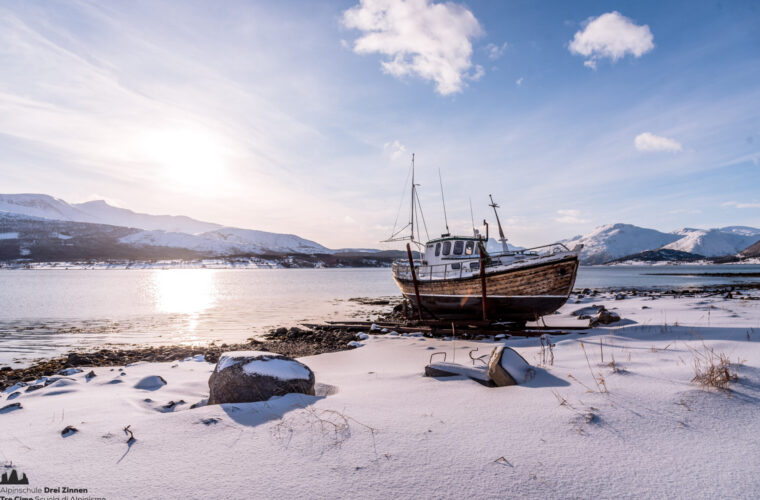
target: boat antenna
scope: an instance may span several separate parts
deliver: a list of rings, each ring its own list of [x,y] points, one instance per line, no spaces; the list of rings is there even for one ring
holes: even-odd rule
[[[506,253],[508,250],[507,240],[504,234],[497,210],[499,207],[499,205],[495,203],[491,194],[489,194],[489,199],[490,197],[491,202],[490,206],[493,208],[497,222],[499,231],[500,238],[499,241],[501,242],[503,251]]]
[[[441,192],[441,196],[442,200],[444,216],[446,229],[446,233],[441,236],[449,236],[450,232],[447,219],[446,207],[445,203],[444,192],[442,182],[442,180],[441,171],[439,167],[438,171],[439,175],[439,180]]]
[[[473,212],[471,198],[469,198],[469,204],[471,216],[471,220],[473,232],[474,236],[477,237],[478,235],[478,233],[475,227],[474,221],[474,217]]]

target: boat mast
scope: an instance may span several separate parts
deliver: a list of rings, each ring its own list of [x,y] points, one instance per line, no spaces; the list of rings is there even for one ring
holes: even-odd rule
[[[450,232],[448,224],[446,209],[445,202],[444,193],[440,168],[438,170],[439,175],[439,179],[443,209],[445,222],[446,232],[443,236],[450,236]]]
[[[416,191],[415,182],[414,157],[416,155],[412,152],[411,169],[412,167],[411,178],[411,193],[410,214],[410,218],[411,236],[410,238],[411,242],[414,242],[414,226],[415,204],[415,189]]]
[[[403,191],[402,194],[402,201],[399,205],[398,212],[391,236],[381,242],[391,242],[408,240],[419,247],[425,246],[420,241],[421,236],[420,225],[420,215],[422,218],[422,226],[425,230],[427,239],[429,235],[417,188],[419,185],[415,183],[415,175],[414,154],[412,154],[411,170],[408,175],[407,180],[411,177],[410,204],[410,209],[409,220],[407,224],[397,230],[396,226],[403,207]],[[409,236],[400,236],[405,232],[408,227],[410,230]],[[417,234],[415,237],[415,225]]]
[[[499,205],[495,203],[491,194],[489,195],[491,202],[490,206],[493,208],[497,222],[499,231],[500,238],[499,240],[502,245],[503,252],[508,252],[507,240],[504,234],[497,210],[499,207]]]

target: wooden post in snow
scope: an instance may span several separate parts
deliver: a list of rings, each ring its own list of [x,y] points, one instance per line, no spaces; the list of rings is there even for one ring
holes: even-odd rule
[[[414,263],[411,250],[409,242],[406,246],[410,268],[413,283],[416,297],[418,313],[419,320],[422,321],[422,311],[421,300],[418,287],[418,283],[414,267]]]

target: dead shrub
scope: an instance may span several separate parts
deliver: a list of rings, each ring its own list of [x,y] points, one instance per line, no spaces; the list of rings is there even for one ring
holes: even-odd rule
[[[694,353],[694,369],[695,375],[691,382],[697,383],[704,387],[710,387],[722,390],[728,390],[730,383],[738,380],[737,367],[744,363],[742,361],[732,362],[727,354],[723,353],[716,353],[714,349],[703,345],[702,351],[692,349]]]

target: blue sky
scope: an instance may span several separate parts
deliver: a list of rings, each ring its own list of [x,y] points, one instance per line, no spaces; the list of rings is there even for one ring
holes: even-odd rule
[[[500,202],[510,241],[528,246],[580,234],[604,223],[627,222],[668,231],[678,228],[760,224],[760,7],[756,2],[450,2],[372,0],[335,2],[31,2],[10,0],[0,6],[0,192],[44,192],[73,202],[99,198],[142,212],[178,214],[243,227],[298,234],[332,247],[372,246],[388,235],[397,211],[411,152],[416,154],[421,197],[432,235],[443,229],[437,173],[441,168],[452,230],[469,231],[469,198],[473,199],[476,221],[486,216],[489,192]]]

